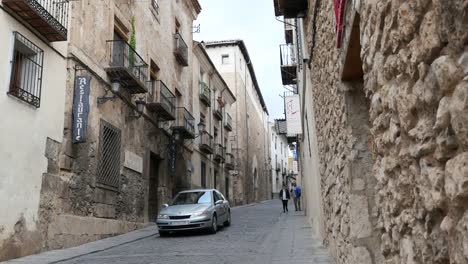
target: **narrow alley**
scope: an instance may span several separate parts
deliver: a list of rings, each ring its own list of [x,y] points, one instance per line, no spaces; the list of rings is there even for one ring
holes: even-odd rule
[[[217,234],[212,235],[199,232],[193,233],[184,233],[162,238],[157,233],[157,229],[152,227],[146,229],[146,233],[141,232],[141,237],[133,235],[137,231],[87,244],[78,247],[62,250],[51,251],[40,254],[5,262],[4,264],[24,263],[37,264],[55,263],[66,264],[102,264],[106,263],[121,264],[158,264],[181,263],[271,263],[295,263],[326,264],[333,263],[327,252],[313,236],[302,212],[296,212],[290,209],[289,214],[282,214],[279,199],[254,205],[231,208],[233,222],[231,226],[220,230]],[[124,238],[134,236],[133,243]],[[126,241],[119,246],[117,241]]]

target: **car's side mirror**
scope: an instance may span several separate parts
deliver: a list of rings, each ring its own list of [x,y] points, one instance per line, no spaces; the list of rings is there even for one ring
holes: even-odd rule
[[[162,208],[166,208],[170,206],[166,203],[162,205]]]
[[[215,202],[215,205],[218,205],[223,204],[223,201],[221,200],[219,200]]]

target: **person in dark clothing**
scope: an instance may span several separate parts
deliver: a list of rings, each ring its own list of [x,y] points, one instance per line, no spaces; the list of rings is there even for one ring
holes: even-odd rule
[[[283,207],[283,211],[284,213],[288,212],[288,202],[290,198],[290,193],[288,189],[287,189],[285,185],[284,185],[282,189],[279,193],[279,197],[282,202]]]

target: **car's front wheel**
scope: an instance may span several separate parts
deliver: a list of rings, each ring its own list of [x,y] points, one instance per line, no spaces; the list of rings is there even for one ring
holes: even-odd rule
[[[209,233],[213,234],[217,232],[218,227],[217,218],[215,214],[212,218],[211,225],[211,227],[209,229]]]
[[[229,210],[228,212],[227,219],[224,223],[224,226],[227,227],[231,225],[231,214]]]

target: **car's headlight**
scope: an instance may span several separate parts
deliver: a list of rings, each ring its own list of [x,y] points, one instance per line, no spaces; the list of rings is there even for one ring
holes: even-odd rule
[[[169,219],[169,216],[164,214],[159,214],[158,217],[158,219]]]
[[[194,217],[203,216],[207,216],[210,214],[206,211],[201,211],[203,212],[197,212],[192,214],[191,216]]]

